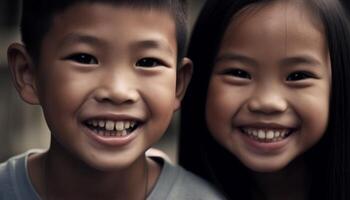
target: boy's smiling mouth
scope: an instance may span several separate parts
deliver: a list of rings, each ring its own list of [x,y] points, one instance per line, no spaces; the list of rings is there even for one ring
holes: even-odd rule
[[[98,135],[104,137],[123,137],[127,136],[137,129],[140,124],[141,123],[135,120],[116,120],[96,119],[90,119],[83,122],[85,126]]]

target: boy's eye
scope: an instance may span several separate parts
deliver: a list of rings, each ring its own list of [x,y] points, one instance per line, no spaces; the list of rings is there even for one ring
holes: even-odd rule
[[[225,75],[234,76],[240,78],[247,79],[251,79],[251,76],[247,71],[239,69],[226,69],[228,70],[224,70],[223,73]]]
[[[165,65],[158,59],[154,58],[143,58],[141,59],[136,62],[136,66],[143,67],[154,67],[161,66]]]
[[[298,71],[300,72],[294,72],[288,75],[287,80],[288,81],[298,81],[314,77],[311,73],[302,71]]]
[[[82,53],[77,53],[79,54],[74,54],[67,57],[66,59],[74,61],[81,64],[86,64],[90,65],[94,64],[98,64],[98,63],[97,59],[93,56],[88,54]]]

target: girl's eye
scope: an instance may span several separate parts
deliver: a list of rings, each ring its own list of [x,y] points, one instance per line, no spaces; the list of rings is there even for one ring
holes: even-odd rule
[[[314,77],[311,73],[307,72],[299,71],[301,72],[294,72],[289,75],[288,74],[287,81],[298,81]]]
[[[71,60],[78,63],[83,64],[91,65],[94,64],[98,64],[98,63],[97,59],[93,56],[88,54],[82,53],[77,53],[79,54],[74,54],[70,56],[69,56],[65,59]]]
[[[143,58],[141,59],[136,62],[136,66],[143,67],[151,67],[164,66],[164,65],[159,59],[153,58]]]
[[[251,76],[247,71],[239,69],[228,69],[224,71],[223,74],[225,75],[234,76],[240,78],[247,79],[251,79]]]

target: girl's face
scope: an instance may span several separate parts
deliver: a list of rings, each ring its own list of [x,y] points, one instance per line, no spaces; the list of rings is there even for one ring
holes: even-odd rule
[[[281,169],[320,140],[325,132],[328,120],[331,76],[331,70],[329,54],[323,27],[321,24],[305,6],[291,1],[279,1],[258,7],[251,7],[233,18],[224,35],[214,66],[209,85],[206,107],[206,119],[209,130],[219,143],[239,159],[245,165],[252,170],[262,172],[271,172]]]

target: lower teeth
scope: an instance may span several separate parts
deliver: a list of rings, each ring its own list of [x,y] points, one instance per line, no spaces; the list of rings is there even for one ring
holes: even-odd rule
[[[248,134],[249,137],[260,142],[266,142],[266,143],[279,141],[283,139],[285,139],[280,137],[278,138],[274,138],[270,139],[264,138],[259,138],[255,136],[249,135]]]
[[[88,126],[86,127],[88,128],[94,132],[95,134],[105,137],[124,137],[132,133],[135,129],[136,128],[132,129],[128,129],[120,131],[109,131],[104,129]]]
[[[127,130],[119,131],[112,131],[98,130],[94,129],[96,130],[92,130],[97,134],[105,137],[121,137],[126,136],[130,134],[130,132],[125,131]]]

